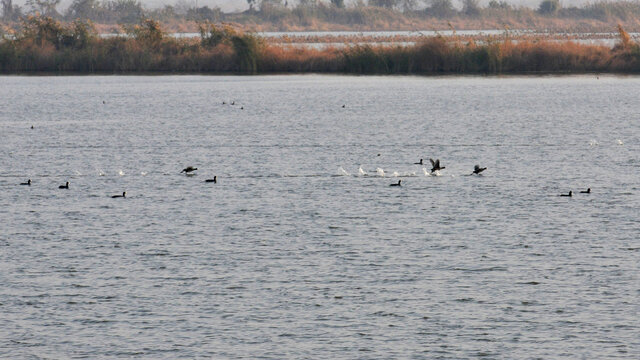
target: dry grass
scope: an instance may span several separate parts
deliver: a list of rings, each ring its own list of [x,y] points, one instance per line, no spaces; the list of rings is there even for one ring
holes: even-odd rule
[[[503,36],[484,39],[480,42],[460,37],[440,37],[422,38],[413,46],[380,46],[360,45],[318,49],[268,44],[253,36],[227,27],[220,28],[210,24],[202,28],[202,39],[179,39],[168,37],[156,22],[146,20],[130,30],[129,37],[99,38],[91,28],[78,23],[62,24],[43,18],[35,18],[25,23],[14,39],[6,39],[0,42],[0,72],[7,73],[40,72],[109,73],[169,72],[180,73],[308,73],[409,74],[468,74],[640,72],[640,48],[620,26],[619,32],[620,42],[614,47],[581,44],[570,41],[563,42],[511,37],[506,32]]]

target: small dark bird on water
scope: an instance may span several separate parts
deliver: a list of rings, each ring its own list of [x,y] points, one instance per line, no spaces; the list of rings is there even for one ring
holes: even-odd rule
[[[20,185],[24,185],[29,186],[31,185],[31,179],[28,179],[28,181],[23,183],[20,183]]]
[[[434,160],[430,158],[431,159],[429,159],[432,165],[431,173],[444,169],[445,169],[445,167],[441,167],[440,164],[440,160],[438,159]]]
[[[487,167],[482,168],[478,165],[475,165],[474,168],[473,174],[479,174],[488,168],[485,168]]]
[[[398,180],[398,183],[396,184],[391,184],[388,186],[401,186],[401,181],[403,180]]]
[[[567,194],[561,194],[558,196],[567,197],[572,197],[572,191],[568,191],[570,192]]]
[[[215,177],[212,179],[206,179],[205,182],[208,182],[217,183],[217,176],[213,176]]]
[[[122,195],[116,195],[110,196],[113,198],[125,198],[126,196],[126,192],[123,192]]]
[[[106,104],[106,101],[103,100],[102,103],[105,104]]]
[[[584,191],[580,191],[580,193],[590,194],[591,193],[591,189],[589,187],[588,189]]]
[[[59,189],[69,189],[69,182],[67,181],[65,185],[61,185],[60,184]]]
[[[182,170],[181,173],[183,172],[187,173],[187,174],[199,169],[196,168],[191,166],[188,166],[188,167]]]
[[[31,129],[34,129],[34,126],[32,124]]]
[[[343,103],[342,108],[345,108],[346,106],[346,104],[344,104]]]
[[[226,101],[223,101],[222,104],[225,105],[226,103]]]
[[[419,165],[423,165],[423,159],[420,159],[420,161],[416,163],[413,164]]]

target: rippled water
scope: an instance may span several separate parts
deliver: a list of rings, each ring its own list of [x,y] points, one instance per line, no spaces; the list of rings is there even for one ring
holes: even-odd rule
[[[308,358],[312,359],[345,358],[582,358],[587,359],[640,358],[639,294],[640,224],[638,219],[640,182],[638,99],[640,77],[363,77],[317,76],[221,77],[209,76],[88,76],[84,77],[0,77],[0,324],[0,358]],[[439,157],[446,169],[430,177],[415,161]],[[476,163],[488,167],[483,176],[466,176]],[[179,173],[188,164],[199,168],[194,177]],[[216,174],[217,185],[203,182]],[[126,190],[126,199],[110,198]],[[32,187],[17,185],[31,178]],[[70,190],[57,189],[69,180]],[[574,197],[558,197],[572,189]],[[402,178],[402,187],[388,186]],[[590,195],[576,192],[591,187]]]

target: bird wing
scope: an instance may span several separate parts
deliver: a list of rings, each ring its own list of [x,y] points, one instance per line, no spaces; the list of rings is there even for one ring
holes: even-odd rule
[[[435,163],[435,167],[438,168],[440,168],[440,160],[438,159],[436,159]]]
[[[434,166],[435,167],[436,166],[436,162],[431,158],[429,159],[433,167]]]

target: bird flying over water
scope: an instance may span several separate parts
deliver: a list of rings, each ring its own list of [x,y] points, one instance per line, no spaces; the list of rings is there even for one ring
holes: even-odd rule
[[[487,167],[481,168],[479,165],[475,165],[474,167],[473,174],[479,174],[488,168],[485,168]]]
[[[431,159],[429,159],[432,165],[431,173],[441,170],[446,168],[445,167],[441,167],[440,164],[440,160],[438,159],[434,160],[430,158]]]
[[[189,173],[199,169],[196,168],[191,166],[189,166],[187,167],[180,172],[183,173],[181,172]]]

